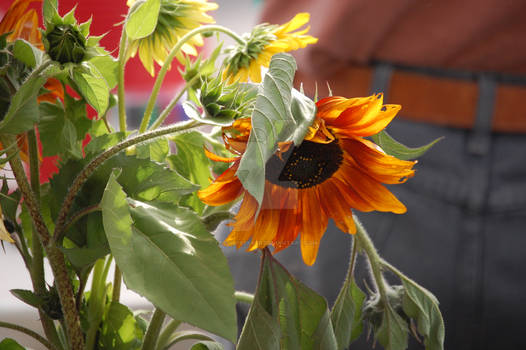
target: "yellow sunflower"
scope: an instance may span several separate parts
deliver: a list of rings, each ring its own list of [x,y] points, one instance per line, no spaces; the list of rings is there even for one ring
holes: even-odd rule
[[[214,19],[205,12],[219,8],[216,3],[207,2],[207,0],[161,0],[161,5],[158,22],[153,32],[147,37],[131,41],[127,53],[127,57],[134,57],[139,51],[139,57],[146,70],[153,76],[155,72],[154,67],[154,61],[162,65],[173,47],[179,40],[183,36],[190,31],[204,24],[216,23]],[[195,46],[203,46],[203,39],[201,35],[196,35],[183,45],[181,51],[176,56],[180,62],[184,63],[184,57],[183,53],[196,56],[197,52]],[[130,7],[134,5],[137,0],[128,0],[127,5]]]
[[[251,129],[250,118],[238,119],[229,127],[223,130],[225,144],[237,157],[223,158],[206,151],[209,158],[216,161],[233,162],[232,166],[222,174],[208,187],[198,192],[199,198],[205,203],[211,205],[222,205],[243,196],[243,200],[232,225],[233,229],[223,244],[240,247],[250,240],[248,250],[261,249],[269,245],[273,246],[275,252],[285,249],[301,234],[301,249],[304,262],[310,266],[315,262],[320,241],[326,229],[330,217],[343,232],[355,233],[356,229],[351,210],[368,211],[375,210],[403,214],[407,208],[382,184],[397,184],[414,175],[413,165],[417,162],[400,160],[383,152],[376,144],[364,138],[376,134],[385,128],[400,110],[400,105],[383,105],[383,96],[379,94],[363,98],[328,97],[317,102],[317,115],[301,145],[295,146],[289,143],[280,144],[278,151],[267,161],[265,169],[265,191],[259,214],[256,219],[259,204],[243,187],[236,174],[241,157],[245,150]]]
[[[305,35],[308,31],[310,26],[298,31],[294,31],[308,23],[310,17],[309,13],[299,13],[288,22],[278,27],[265,24],[256,26],[249,36],[245,37],[246,44],[238,46],[231,50],[231,55],[227,60],[227,64],[226,68],[223,72],[223,80],[232,83],[237,81],[242,82],[247,82],[249,77],[252,82],[258,83],[261,82],[261,67],[268,67],[272,56],[277,53],[291,51],[306,47],[307,45],[316,43],[318,39],[309,35]]]

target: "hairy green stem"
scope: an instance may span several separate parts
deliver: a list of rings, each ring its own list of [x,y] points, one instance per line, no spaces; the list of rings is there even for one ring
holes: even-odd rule
[[[151,129],[155,129],[161,126],[162,124],[176,105],[183,95],[188,89],[200,76],[196,75],[187,82],[185,86],[170,102],[164,109],[156,120],[151,127]]]
[[[177,329],[182,322],[178,320],[171,320],[164,328],[161,333],[157,342],[156,350],[164,350],[164,349],[169,343],[172,335]]]
[[[221,32],[230,36],[235,40],[242,44],[246,41],[229,29],[219,25],[205,25],[194,29],[189,32],[180,39],[172,49],[163,64],[158,74],[144,113],[139,130],[140,133],[144,132],[147,128],[156,102],[159,91],[173,59],[181,49],[183,45],[195,35],[206,32]]]
[[[111,265],[112,257],[110,254],[106,260],[100,258],[95,264],[92,277],[92,284],[88,308],[88,312],[89,328],[86,337],[86,350],[91,350],[96,348],[96,341],[100,323],[102,319],[104,311],[106,295],[106,281],[110,265]]]
[[[254,295],[250,293],[235,291],[234,296],[237,302],[240,302],[250,304],[254,301]]]
[[[156,307],[151,319],[146,333],[143,342],[142,346],[142,350],[155,350],[157,342],[161,329],[164,320],[166,315],[163,311]]]
[[[33,255],[31,265],[31,277],[34,291],[37,295],[41,295],[46,292],[44,264],[43,248],[35,227],[33,227],[32,235],[31,250]],[[37,140],[35,131],[34,129],[27,132],[29,150],[30,170],[30,178],[32,191],[35,195],[35,199],[40,207],[40,190],[39,167],[39,160]],[[39,308],[38,310],[40,318],[45,334],[50,341],[58,347],[62,347],[53,320],[51,319]],[[26,239],[21,237],[21,239]]]
[[[72,215],[72,216],[67,222],[65,225],[64,231],[66,231],[79,220],[84,216],[97,211],[101,211],[101,209],[99,205],[94,205],[85,208],[79,211]]]
[[[58,350],[56,347],[43,337],[37,333],[25,327],[10,323],[6,322],[0,321],[0,327],[15,330],[23,333],[33,338],[50,350]]]
[[[124,80],[126,61],[127,39],[126,30],[123,24],[122,29],[119,48],[118,65],[118,103],[119,123],[120,131],[125,132],[127,127],[126,126],[126,119],[125,96],[125,89]]]
[[[67,271],[63,254],[56,245],[51,244],[50,236],[41,214],[39,204],[34,194],[26,177],[24,169],[19,156],[15,154],[18,148],[10,147],[16,143],[16,139],[13,135],[0,135],[0,141],[5,147],[10,161],[11,169],[24,199],[24,203],[28,209],[34,226],[46,251],[54,276],[64,315],[71,350],[83,350],[83,336],[80,326],[80,322],[75,303],[75,299],[72,286]]]
[[[387,288],[382,272],[381,258],[378,253],[373,243],[365,229],[357,217],[353,215],[354,220],[356,224],[357,230],[355,236],[360,247],[364,250],[370,264],[371,269],[372,273],[373,281],[376,285],[378,291],[382,300],[387,306],[388,302],[387,293]]]
[[[129,147],[154,138],[170,134],[186,130],[202,125],[201,123],[194,121],[186,121],[145,133],[123,141],[97,156],[88,164],[84,168],[76,177],[70,187],[66,195],[57,218],[53,239],[55,242],[60,241],[63,237],[67,216],[73,204],[76,195],[92,173],[103,163],[110,158],[120,152]]]

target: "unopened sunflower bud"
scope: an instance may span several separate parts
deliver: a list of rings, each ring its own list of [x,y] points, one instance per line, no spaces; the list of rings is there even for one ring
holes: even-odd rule
[[[63,64],[70,62],[73,63],[79,63],[83,61],[86,51],[86,40],[85,38],[76,27],[67,24],[65,25],[56,25],[51,31],[45,35],[46,50],[52,59]]]
[[[374,295],[364,302],[363,311],[364,320],[367,320],[376,330],[382,323],[385,310],[385,303],[378,295]],[[399,314],[404,320],[409,320],[408,316],[404,313],[402,303],[405,292],[404,287],[400,285],[396,285],[394,286],[390,286],[387,290],[387,296],[388,302],[395,312]]]

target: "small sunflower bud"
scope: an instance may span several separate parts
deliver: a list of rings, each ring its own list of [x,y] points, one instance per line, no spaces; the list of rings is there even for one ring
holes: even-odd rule
[[[55,26],[50,32],[45,35],[46,49],[52,59],[63,64],[70,62],[75,63],[79,63],[83,61],[86,51],[86,39],[75,26],[67,24]]]

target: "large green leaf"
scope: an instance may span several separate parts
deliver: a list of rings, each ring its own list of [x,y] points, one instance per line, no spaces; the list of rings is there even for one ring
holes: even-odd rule
[[[135,8],[133,8],[126,21],[125,28],[128,38],[133,40],[143,38],[151,34],[156,27],[160,9],[161,0],[148,0],[137,4]]]
[[[127,286],[145,297],[175,319],[184,321],[235,342],[237,331],[233,281],[225,258],[215,239],[204,227],[199,218],[192,211],[167,204],[158,203],[154,206],[143,202],[128,199],[113,173],[109,180],[101,203],[104,227],[113,255],[122,272]]]
[[[423,155],[433,146],[443,138],[443,137],[438,138],[424,146],[413,148],[408,147],[397,141],[393,138],[384,130],[379,133],[375,135],[371,136],[372,140],[377,144],[388,154],[394,156],[399,159],[408,160],[415,159]]]
[[[326,350],[337,349],[337,345],[331,322],[326,300],[294,278],[275,260],[269,252],[265,251],[263,257],[263,264],[256,294],[250,310],[238,344],[238,350],[253,349],[300,349],[304,350],[315,349],[322,349]]]
[[[281,53],[273,56],[270,63],[269,69],[264,78],[263,84],[258,93],[252,117],[252,128],[246,150],[241,160],[240,165],[236,174],[246,189],[261,203],[263,198],[265,178],[265,163],[273,155],[277,148],[278,142],[293,141],[296,145],[300,144],[315,116],[315,103],[298,92],[292,93],[292,86],[296,65],[294,59],[289,54]]]
[[[95,56],[88,61],[100,72],[102,76],[106,81],[109,89],[113,89],[117,85],[118,79],[118,63],[116,59],[112,56],[108,54],[101,56]]]
[[[361,333],[363,328],[362,315],[362,307],[365,299],[365,295],[356,284],[353,278],[346,280],[338,296],[331,312],[331,318],[338,345],[338,349],[346,349],[352,341],[354,341]]]
[[[406,278],[401,278],[405,291],[403,302],[403,309],[406,314],[417,321],[418,331],[424,338],[424,342],[426,350],[443,350],[445,333],[443,320],[438,305],[438,300],[426,289]]]

